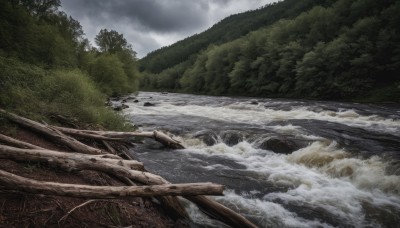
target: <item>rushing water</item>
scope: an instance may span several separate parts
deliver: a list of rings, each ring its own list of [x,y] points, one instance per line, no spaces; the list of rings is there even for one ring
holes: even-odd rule
[[[200,182],[209,181],[226,185],[225,197],[214,197],[224,204],[239,212],[261,227],[400,227],[400,108],[362,104],[296,100],[217,97],[176,94],[147,93],[143,92],[136,97],[140,101],[136,103],[131,99],[126,102],[130,107],[123,112],[128,119],[145,130],[161,129],[169,132],[184,143],[187,149],[181,150],[167,150],[156,143],[144,144],[137,148],[135,154],[145,165],[148,169],[161,175],[172,182]],[[188,208],[194,222],[200,226],[219,227],[223,225],[206,217],[193,206],[188,204]],[[143,107],[144,102],[154,103],[154,107]],[[276,146],[270,145],[275,140]]]

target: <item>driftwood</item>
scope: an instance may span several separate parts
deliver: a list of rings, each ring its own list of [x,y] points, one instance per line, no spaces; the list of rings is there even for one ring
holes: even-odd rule
[[[72,149],[83,153],[94,154],[99,154],[103,153],[101,150],[88,146],[84,144],[73,138],[69,137],[64,134],[67,134],[84,138],[89,138],[98,140],[113,141],[126,141],[134,137],[143,137],[152,138],[166,146],[173,149],[182,149],[185,147],[178,141],[173,139],[167,135],[159,131],[149,132],[126,132],[104,131],[79,130],[70,128],[58,127],[49,125],[45,125],[29,119],[8,112],[0,108],[0,113],[5,114],[7,118],[16,123],[45,135],[67,146]]]
[[[0,134],[0,142],[2,142],[12,146],[15,146],[20,148],[35,149],[45,149],[43,148],[38,146],[25,142],[18,140],[15,139],[2,134]]]
[[[51,128],[45,125],[17,115],[8,112],[0,108],[0,113],[4,113],[7,118],[16,123],[24,127],[28,128],[45,135],[60,143],[61,143],[76,151],[89,154],[101,154],[104,153],[100,150],[86,145],[82,143],[77,140],[66,135],[57,130]]]
[[[0,145],[0,158],[6,158],[19,161],[49,162],[67,170],[95,170],[118,176],[120,179],[127,178],[140,183],[150,185],[171,184],[161,177],[150,173],[133,170],[131,170],[126,166],[120,166],[117,159],[108,159],[107,162],[101,162],[98,155],[80,155],[47,150],[43,150],[23,149]],[[187,197],[186,198],[194,203],[204,210],[210,216],[234,227],[255,227],[254,225],[242,216],[228,208],[215,201],[203,196]],[[164,199],[164,203],[166,201],[171,201],[171,199]],[[111,160],[113,164],[108,162]]]
[[[0,157],[23,161],[33,161],[46,162],[51,164],[55,164],[67,170],[81,170],[85,169],[99,171],[107,173],[116,176],[122,180],[127,179],[147,185],[162,185],[170,183],[161,177],[147,172],[137,171],[120,164],[121,159],[111,158],[106,162],[95,162],[96,159],[107,159],[100,155],[92,155],[94,160],[66,158],[54,159],[53,155],[60,152],[37,149],[39,148],[23,149],[27,146],[19,145],[20,148],[9,147],[0,145]],[[103,153],[101,150],[88,146],[72,138],[65,135],[66,134],[77,137],[108,141],[128,141],[133,137],[143,137],[152,138],[171,148],[180,149],[185,148],[181,143],[158,131],[150,132],[125,132],[103,131],[80,130],[44,125],[6,112],[0,108],[0,111],[13,121],[24,126],[51,137],[73,149],[76,141],[78,145],[75,150],[82,153],[95,154]],[[193,202],[208,215],[213,218],[221,221],[233,227],[257,227],[239,214],[217,202],[204,196],[185,196],[185,198]],[[164,196],[157,198],[162,202],[180,217],[186,217],[186,212],[175,196]],[[80,147],[81,143],[85,147]],[[9,142],[12,145],[18,146]]]
[[[26,178],[1,170],[0,171],[0,179],[1,189],[6,189],[15,190],[32,193],[61,196],[66,196],[82,198],[97,198],[104,199],[136,197],[145,197],[173,195],[222,195],[224,187],[220,185],[209,183],[168,184],[164,185],[140,186],[95,186],[85,185],[69,184],[50,182],[38,181]]]
[[[233,227],[254,228],[258,227],[248,220],[243,216],[239,214],[225,206],[205,196],[199,196],[185,196],[186,199],[192,202],[198,206],[205,214],[215,219],[220,221]]]
[[[135,170],[143,170],[143,163],[136,161],[111,158],[106,158],[102,155],[90,155],[75,153],[63,152],[41,149],[42,150],[34,149],[24,149],[1,145],[0,146],[0,158],[5,158],[18,161],[23,161],[44,162],[52,165],[56,165],[69,171],[74,170],[96,170],[112,174],[122,172],[127,173],[132,172]],[[137,171],[140,175],[142,172]],[[128,174],[129,176],[133,176]]]
[[[142,164],[132,160],[104,159],[102,157],[107,155],[89,155],[73,153],[64,153],[56,151],[46,150],[37,150],[16,148],[2,145],[0,145],[0,158],[5,158],[17,161],[23,161],[44,162],[54,166],[55,165],[67,171],[91,170],[103,172],[115,176],[127,184],[132,185],[130,180],[148,185],[152,185],[157,182],[161,184],[162,177],[151,173],[134,170],[131,169],[137,167],[142,168]],[[177,198],[172,196],[164,196],[156,198],[161,201],[163,205],[174,217],[181,218],[185,218],[188,216],[184,208]]]
[[[146,132],[125,132],[107,131],[103,131],[81,130],[62,127],[53,127],[66,134],[67,134],[79,137],[110,141],[125,141],[132,138],[136,137],[140,137],[151,138],[161,143],[167,147],[174,149],[184,149],[184,146],[178,141],[173,139],[167,135],[160,131]]]

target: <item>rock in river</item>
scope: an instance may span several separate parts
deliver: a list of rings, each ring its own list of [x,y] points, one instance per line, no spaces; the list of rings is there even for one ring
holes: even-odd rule
[[[220,133],[220,135],[224,143],[229,146],[233,146],[243,141],[243,135],[236,131],[224,131]]]
[[[284,138],[276,137],[272,137],[274,138],[270,138],[261,143],[260,148],[266,150],[270,150],[276,153],[290,154],[291,153],[301,148],[301,147],[294,142],[294,141]]]
[[[192,136],[199,139],[203,141],[207,146],[211,146],[217,144],[218,142],[218,135],[214,132],[210,130],[204,130],[197,132]]]

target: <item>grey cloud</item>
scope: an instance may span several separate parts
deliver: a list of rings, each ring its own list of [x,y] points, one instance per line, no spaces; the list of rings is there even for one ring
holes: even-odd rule
[[[145,28],[160,31],[169,31],[173,30],[177,31],[184,30],[204,25],[206,22],[204,13],[207,12],[208,6],[208,1],[198,1],[194,2],[179,0],[166,1],[146,0],[118,1],[87,0],[83,1],[79,0],[70,0],[62,2],[65,9],[71,9],[84,15],[88,15],[98,21],[104,23],[111,21],[115,21],[128,20],[141,25]]]
[[[162,46],[168,45],[195,33],[199,33],[230,14],[241,12],[251,9],[257,8],[275,0],[198,0],[194,1],[186,0],[62,0],[62,10],[76,19],[81,23],[88,38],[92,41],[100,29],[104,28],[113,29],[124,34],[125,38],[132,44],[139,57],[143,57],[147,53]]]

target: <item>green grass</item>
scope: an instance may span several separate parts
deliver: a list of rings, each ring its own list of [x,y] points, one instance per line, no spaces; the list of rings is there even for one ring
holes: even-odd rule
[[[127,130],[131,127],[125,123],[124,119],[109,108],[105,107],[106,96],[100,90],[88,75],[77,69],[52,69],[50,70],[20,62],[19,60],[0,57],[0,107],[27,117],[39,120],[45,119],[51,115],[56,114],[76,119],[82,123],[97,126],[101,126],[111,130]]]

